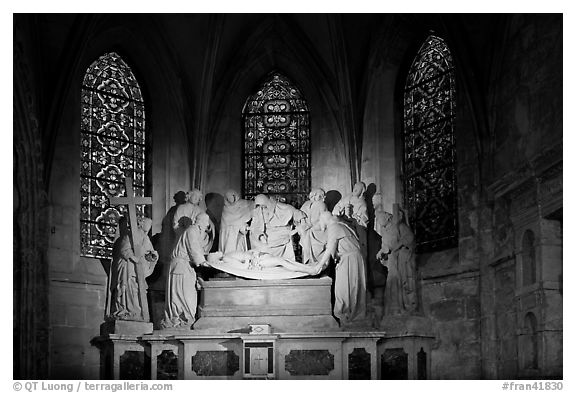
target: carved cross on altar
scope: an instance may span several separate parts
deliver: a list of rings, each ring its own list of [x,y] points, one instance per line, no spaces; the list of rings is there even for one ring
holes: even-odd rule
[[[133,179],[130,177],[125,177],[125,183],[126,197],[110,197],[109,199],[110,205],[126,205],[128,213],[129,237],[133,252],[137,260],[140,260],[141,256],[140,243],[135,236],[135,229],[137,228],[136,205],[151,205],[152,201],[151,197],[140,197],[134,196],[133,183]],[[143,320],[146,322],[150,321],[147,299],[145,288],[145,276],[143,263],[136,263],[136,274],[138,285],[138,291]]]
[[[260,348],[250,348],[250,375],[266,375],[268,372],[268,347]]]

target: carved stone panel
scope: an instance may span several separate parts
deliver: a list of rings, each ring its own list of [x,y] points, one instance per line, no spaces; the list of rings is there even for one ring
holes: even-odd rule
[[[239,356],[235,354],[233,350],[225,351],[198,351],[192,358],[192,370],[199,376],[233,376],[240,368]]]
[[[360,380],[371,379],[371,355],[363,348],[355,348],[348,356],[348,375],[350,380]]]
[[[266,377],[270,378],[274,376],[274,346],[273,342],[246,342],[244,349],[244,377],[255,378],[262,377]]]
[[[328,375],[334,368],[334,356],[327,350],[291,350],[290,353],[285,356],[285,370],[289,372],[292,375]]]
[[[178,356],[171,350],[164,350],[161,354],[157,356],[157,380],[174,380],[178,379]]]
[[[143,351],[126,351],[120,356],[119,369],[119,379],[126,380],[139,380],[148,379],[145,362],[145,355]]]
[[[417,379],[422,380],[428,379],[427,378],[427,355],[423,348],[421,348],[419,352],[417,354]]]
[[[401,348],[390,348],[385,350],[381,357],[381,378],[387,380],[403,380],[408,379],[408,354]]]

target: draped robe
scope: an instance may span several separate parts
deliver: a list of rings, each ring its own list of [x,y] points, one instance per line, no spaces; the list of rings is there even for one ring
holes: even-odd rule
[[[176,238],[190,225],[195,223],[196,217],[201,213],[205,213],[207,210],[199,205],[197,205],[187,202],[177,206],[176,210],[173,217],[173,228],[176,234]],[[185,225],[181,225],[185,223],[180,220],[186,217],[190,219]]]
[[[139,293],[138,282],[136,274],[136,264],[129,258],[135,258],[129,237],[130,236],[126,234],[117,239],[113,247],[112,260],[109,283],[110,297],[107,315],[112,318],[126,320],[142,320],[142,310],[139,297]],[[136,234],[136,240],[139,244],[142,255],[139,259],[139,263],[143,263],[145,276],[149,276],[153,271],[156,263],[146,260],[145,255],[150,252],[154,251],[151,241],[145,232],[138,227]]]
[[[180,236],[173,251],[168,271],[165,296],[165,307],[164,318],[161,324],[163,328],[178,327],[191,327],[195,320],[196,309],[197,307],[196,272],[193,266],[198,266],[206,261],[205,256],[209,251],[212,245],[210,235],[196,225],[192,225],[185,230]]]
[[[386,283],[384,303],[385,308],[384,311],[385,315],[408,314],[416,310],[416,270],[414,248],[414,235],[408,225],[401,221],[393,228],[388,240],[391,252],[385,265],[388,269],[388,274]]]
[[[219,245],[218,250],[225,254],[236,251],[247,251],[246,235],[242,232],[252,217],[253,201],[240,199],[232,203],[226,201],[222,212],[220,228]]]
[[[343,323],[353,322],[366,318],[366,298],[367,294],[366,281],[365,263],[362,256],[358,239],[352,228],[345,224],[340,222],[335,222],[328,225],[326,230],[327,234],[327,248],[328,252],[333,252],[332,257],[336,260],[334,291],[335,300],[333,312],[336,317]]]
[[[318,225],[318,220],[321,213],[328,210],[323,201],[312,201],[308,200],[303,204],[300,210],[306,214],[306,218],[303,230],[299,230],[300,238],[300,244],[302,248],[302,261],[304,264],[313,263],[320,260],[324,251],[326,242],[326,232],[320,229]]]
[[[359,239],[362,255],[365,260],[367,259],[367,228],[369,219],[367,211],[367,205],[363,196],[358,197],[353,194],[348,194],[341,199],[335,206],[333,210],[334,215],[340,216],[353,222],[355,230]],[[348,213],[346,207],[350,207],[350,211]]]
[[[251,248],[266,248],[271,255],[285,258],[291,261],[295,261],[295,257],[291,235],[293,220],[301,218],[301,212],[292,206],[287,204],[272,201],[266,209],[254,208],[252,212],[252,219],[250,235]],[[265,234],[267,238],[267,244],[264,244],[258,239]]]

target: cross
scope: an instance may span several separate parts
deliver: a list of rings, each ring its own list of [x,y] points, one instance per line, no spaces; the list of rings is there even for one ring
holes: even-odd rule
[[[133,179],[130,177],[125,177],[125,183],[126,197],[110,197],[109,199],[110,205],[126,205],[128,210],[129,237],[134,254],[137,260],[139,260],[141,256],[141,251],[135,235],[135,229],[137,228],[136,209],[136,205],[151,205],[152,201],[151,197],[138,197],[134,196],[133,183]],[[138,285],[139,298],[142,311],[142,316],[145,322],[150,322],[147,299],[145,289],[145,276],[142,263],[136,263],[136,274]]]
[[[268,348],[250,348],[250,355],[251,365],[250,374],[255,375],[260,375],[267,374],[268,356]]]

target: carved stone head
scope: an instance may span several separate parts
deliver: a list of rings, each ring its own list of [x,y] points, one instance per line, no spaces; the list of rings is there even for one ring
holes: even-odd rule
[[[206,229],[210,227],[210,219],[207,213],[201,213],[196,216],[195,224],[199,226],[202,229]]]
[[[240,198],[237,192],[233,190],[228,190],[225,194],[225,199],[228,204],[231,204],[235,202],[240,199]]]
[[[255,197],[254,204],[256,208],[264,208],[264,209],[268,208],[271,203],[271,201],[267,196],[263,194],[260,194]]]
[[[313,189],[309,194],[309,199],[312,201],[324,201],[325,197],[325,191],[321,188],[316,188],[318,189]]]
[[[152,226],[152,221],[150,218],[146,217],[139,217],[138,220],[138,227],[140,228],[147,234],[150,230]]]
[[[200,203],[203,199],[203,195],[201,191],[197,189],[193,189],[187,193],[187,198],[188,202],[195,205],[199,205]]]
[[[365,192],[366,188],[366,187],[365,183],[361,182],[358,182],[354,185],[353,189],[352,194],[357,197],[359,197]]]

